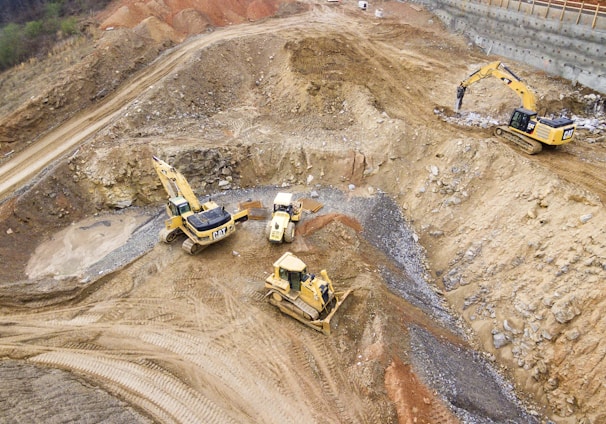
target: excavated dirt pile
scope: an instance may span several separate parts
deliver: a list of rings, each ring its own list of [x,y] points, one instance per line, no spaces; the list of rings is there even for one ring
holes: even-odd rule
[[[42,170],[6,190],[0,208],[0,406],[0,421],[216,422],[517,423],[599,423],[606,420],[604,355],[606,251],[605,217],[606,183],[606,130],[602,96],[518,63],[507,63],[538,92],[541,114],[574,116],[578,126],[575,142],[530,157],[492,136],[490,127],[506,121],[518,98],[497,81],[484,80],[468,89],[461,113],[452,111],[457,84],[469,74],[495,58],[445,30],[434,16],[416,5],[385,1],[380,14],[359,10],[354,1],[332,4],[308,1],[184,2],[116,2],[97,19],[101,27],[42,62],[32,62],[2,75],[0,117],[1,174],[14,175],[12,168]],[[245,221],[233,236],[190,257],[178,245],[158,243],[166,195],[151,163],[154,154],[182,171],[201,199],[210,198],[234,212],[242,200],[259,200],[268,208],[279,190],[323,204],[317,212],[306,211],[293,244],[272,245],[264,237],[265,220]],[[333,320],[331,336],[323,336],[274,309],[266,300],[264,282],[274,261],[289,249],[303,259],[314,273],[325,268],[338,289],[354,289]],[[0,189],[10,184],[0,177]]]

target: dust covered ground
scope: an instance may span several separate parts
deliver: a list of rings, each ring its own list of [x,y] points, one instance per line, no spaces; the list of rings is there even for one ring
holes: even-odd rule
[[[398,422],[402,423],[515,422],[599,423],[606,420],[603,354],[606,260],[603,201],[606,197],[604,123],[598,95],[518,63],[509,63],[538,93],[541,114],[574,114],[580,127],[575,142],[530,158],[493,137],[488,126],[505,121],[518,99],[505,88],[484,80],[467,91],[462,115],[452,112],[457,84],[470,73],[494,58],[446,31],[432,15],[415,5],[385,1],[380,19],[348,2],[332,6],[310,2],[285,2],[271,11],[276,17],[222,28],[192,20],[205,31],[184,41],[175,36],[172,13],[118,27],[119,7],[99,19],[115,29],[76,43],[53,58],[2,75],[1,132],[3,201],[1,205],[0,334],[2,414],[15,421],[208,422]],[[191,258],[178,246],[157,243],[165,194],[151,164],[151,155],[160,156],[184,173],[200,197],[211,195],[234,211],[239,201],[254,198],[268,206],[277,191],[291,190],[299,197],[314,197],[325,205],[319,212],[306,214],[291,245],[270,245],[263,237],[264,220],[242,223],[235,235]],[[335,320],[329,338],[281,314],[265,301],[263,283],[274,261],[287,249],[297,253],[313,271],[325,268],[339,289],[354,288]],[[19,74],[31,76],[28,86],[19,84]],[[40,69],[61,75],[52,81]]]

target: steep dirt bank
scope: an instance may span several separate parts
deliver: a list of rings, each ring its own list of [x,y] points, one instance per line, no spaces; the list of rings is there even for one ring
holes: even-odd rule
[[[490,354],[521,390],[541,404],[540,414],[563,423],[584,419],[597,423],[604,419],[602,371],[604,292],[599,286],[606,273],[603,197],[605,152],[599,129],[581,129],[576,143],[534,158],[523,155],[492,137],[488,130],[446,122],[458,82],[478,66],[494,58],[484,56],[431,21],[431,16],[402,4],[387,3],[401,14],[377,21],[353,8],[319,9],[284,30],[219,41],[200,49],[172,72],[142,92],[88,142],[22,196],[3,203],[1,213],[3,281],[24,280],[26,264],[35,247],[61,227],[97,211],[159,202],[164,196],[148,160],[152,153],[164,157],[184,172],[200,194],[260,185],[293,186],[297,192],[331,186],[364,198],[383,192],[396,201],[414,229],[408,237],[425,247],[430,274],[423,276],[469,322],[473,344]],[[426,329],[396,324],[400,315],[409,320],[411,307],[383,289],[389,278],[377,279],[373,263],[387,263],[378,252],[363,255],[365,241],[350,228],[335,224],[291,247],[317,266],[332,269],[340,282],[366,287],[352,298],[329,345],[267,308],[258,284],[274,257],[254,223],[238,237],[198,258],[183,257],[181,250],[158,246],[139,261],[89,287],[79,279],[54,281],[57,286],[70,286],[75,309],[50,308],[35,316],[20,312],[31,327],[3,335],[2,351],[9,357],[36,357],[37,362],[77,370],[115,394],[145,409],[153,398],[106,370],[115,367],[125,370],[135,383],[160,377],[159,389],[175,384],[197,399],[189,405],[199,417],[212,413],[198,405],[212,398],[215,412],[242,419],[242,412],[266,414],[265,407],[250,406],[247,385],[256,374],[275,384],[286,399],[290,389],[276,382],[284,378],[308,394],[308,401],[290,406],[314,422],[324,413],[336,421],[389,422],[421,408],[420,399],[398,394],[398,381],[417,381],[442,395],[423,403],[449,423],[456,405],[471,405],[439,391],[450,384],[454,370],[435,375],[436,363],[406,360],[415,345],[417,361],[425,355]],[[543,101],[582,113],[584,94],[563,82],[515,63],[516,70],[544,93]],[[502,119],[515,104],[497,88],[479,86],[467,95],[465,109]],[[262,339],[262,357],[279,352],[270,366],[247,356],[252,367],[231,374],[214,375],[211,368],[226,369],[231,361],[247,362],[229,355],[235,346],[248,346],[242,332]],[[367,397],[379,403],[344,413],[344,404],[326,405],[320,400],[346,380],[346,405]],[[53,301],[49,286],[26,280],[23,297],[31,289]],[[121,352],[131,349],[133,336],[146,343],[129,363]],[[223,364],[199,362],[200,358],[228,355]],[[232,411],[225,393],[234,391],[240,410]],[[286,326],[265,339],[275,319]],[[161,399],[165,411],[176,411],[175,400]],[[282,411],[268,421],[290,418],[293,411]],[[187,323],[187,334],[166,327]],[[423,420],[438,423],[425,406]],[[90,363],[80,360],[92,352],[99,352]],[[322,357],[344,356],[338,365]],[[216,379],[229,379],[228,387],[217,386]],[[293,377],[289,371],[302,367],[307,370]],[[322,389],[304,388],[320,381]],[[8,314],[5,328],[15,325]],[[410,295],[405,286],[398,295]]]

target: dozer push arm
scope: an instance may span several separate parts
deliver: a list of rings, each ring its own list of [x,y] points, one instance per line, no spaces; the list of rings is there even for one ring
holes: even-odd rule
[[[195,212],[199,212],[202,208],[196,196],[190,186],[185,177],[173,167],[155,156],[153,156],[153,165],[166,191],[170,198],[181,196],[185,198],[189,202],[191,209]]]
[[[455,106],[456,112],[460,109],[466,88],[471,85],[487,77],[494,77],[500,80],[518,94],[522,102],[522,107],[532,111],[536,111],[536,100],[535,96],[523,82],[520,78],[515,75],[509,68],[499,61],[495,61],[486,65],[470,75],[468,78],[462,81],[457,89],[457,98]]]

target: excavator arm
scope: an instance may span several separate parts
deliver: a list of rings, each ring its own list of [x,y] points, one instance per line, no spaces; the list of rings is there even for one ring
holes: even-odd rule
[[[188,201],[193,212],[199,212],[202,208],[198,200],[185,177],[173,167],[155,156],[153,156],[153,165],[170,199],[171,198],[182,196]]]
[[[536,111],[536,98],[523,81],[518,77],[500,61],[496,61],[486,65],[470,75],[468,78],[461,82],[457,90],[457,97],[455,107],[456,112],[460,109],[465,92],[467,87],[487,77],[493,77],[497,78],[517,93],[521,100],[524,108],[532,111]]]

